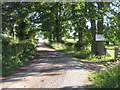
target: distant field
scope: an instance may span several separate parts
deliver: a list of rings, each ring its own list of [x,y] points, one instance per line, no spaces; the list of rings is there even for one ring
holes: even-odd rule
[[[67,42],[71,42],[74,43],[78,41],[78,39],[66,39]]]
[[[111,58],[114,59],[114,48],[117,47],[118,49],[119,45],[105,45],[105,48],[107,48],[107,53],[110,54]],[[110,50],[109,51],[109,49],[110,49]]]

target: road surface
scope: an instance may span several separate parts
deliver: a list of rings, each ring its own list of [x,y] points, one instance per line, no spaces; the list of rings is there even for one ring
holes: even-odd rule
[[[53,49],[41,44],[40,43],[37,47],[36,59],[32,60],[30,65],[25,66],[21,67],[21,71],[18,72],[13,74],[13,75],[7,77],[3,77],[3,81],[0,85],[1,88],[84,88],[91,85],[91,84],[88,78],[91,74],[94,71],[99,70],[104,68],[105,67],[101,64],[103,63],[98,63],[79,61],[75,60],[71,57],[62,52],[58,51],[57,51],[54,49]]]

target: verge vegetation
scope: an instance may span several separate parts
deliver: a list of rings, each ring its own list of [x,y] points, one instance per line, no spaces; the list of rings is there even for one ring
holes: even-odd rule
[[[105,70],[99,71],[94,72],[91,77],[91,79],[93,83],[94,86],[98,88],[120,88],[120,72],[119,74],[120,70],[120,65],[118,66],[117,64],[116,66],[109,68]]]
[[[35,52],[35,48],[37,43],[36,41],[28,40],[16,41],[18,40],[12,40],[12,39],[7,37],[3,37],[2,40],[2,50],[3,48],[2,55],[2,74],[4,75],[11,72],[11,71],[16,69],[20,66],[24,64],[29,61],[29,60],[33,58],[33,55],[31,55]]]
[[[102,62],[100,61],[105,62],[114,61],[114,53],[114,47],[118,47],[120,45],[106,45],[106,48],[111,49],[113,49],[113,50],[107,50],[107,54],[102,56],[95,55],[91,53],[91,50],[90,45],[86,45],[82,46],[82,48],[81,49],[77,49],[77,47],[75,47],[75,42],[73,41],[74,42],[70,41],[69,43],[69,41],[65,43],[51,43],[47,42],[46,44],[50,46],[55,49],[60,50],[61,50],[66,53],[70,55],[71,56],[72,56],[76,59],[82,61],[97,62]]]
[[[117,11],[119,5],[117,3],[111,2],[48,2],[38,2],[40,3],[32,2],[2,2],[2,36],[3,41],[2,46],[3,50],[2,55],[2,70],[3,74],[9,73],[10,71],[15,69],[24,64],[28,61],[33,57],[32,54],[34,53],[35,47],[37,43],[33,41],[35,40],[33,39],[40,40],[40,38],[48,39],[49,43],[46,44],[58,50],[62,50],[66,53],[72,56],[76,59],[78,60],[82,60],[92,62],[103,62],[114,61],[114,50],[108,50],[108,49],[114,49],[114,47],[118,47],[117,43],[120,43],[120,12]],[[96,36],[102,36],[104,40],[98,41],[97,41]],[[95,85],[99,87],[105,87],[101,84],[105,84],[102,81],[99,85]],[[118,87],[115,81],[115,85],[112,86],[114,87]],[[116,79],[117,79],[114,75],[112,76]],[[104,38],[104,36],[106,38],[106,42]],[[101,74],[99,75],[103,76],[105,75]],[[103,79],[101,79],[97,81],[101,81]],[[107,48],[107,51],[106,51],[105,47]],[[96,73],[96,78],[98,77]],[[105,46],[105,43],[108,44]],[[107,72],[105,71],[100,71],[103,72]],[[56,42],[58,43],[53,43]],[[110,44],[112,43],[113,45]],[[108,83],[110,86],[109,82]]]

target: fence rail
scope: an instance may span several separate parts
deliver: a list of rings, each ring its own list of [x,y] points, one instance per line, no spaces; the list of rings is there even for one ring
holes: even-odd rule
[[[105,50],[114,50],[114,60],[115,60],[119,58],[120,58],[120,49],[116,47],[113,49],[108,48]]]
[[[113,50],[115,50],[114,59],[120,58],[120,49],[116,48]]]

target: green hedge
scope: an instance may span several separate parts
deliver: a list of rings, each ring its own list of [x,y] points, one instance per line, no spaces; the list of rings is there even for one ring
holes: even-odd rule
[[[93,83],[95,87],[100,88],[120,88],[120,66],[116,65],[115,67],[109,68],[105,70],[99,71],[97,71],[92,74],[91,80],[93,80]]]
[[[15,69],[19,66],[24,64],[29,60],[34,57],[31,55],[33,54],[37,43],[31,40],[27,40],[21,41],[17,43],[11,41],[11,39],[7,38],[3,38],[2,41],[2,73],[3,75],[7,73],[10,73],[10,71]]]

